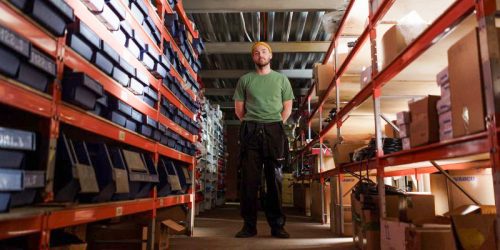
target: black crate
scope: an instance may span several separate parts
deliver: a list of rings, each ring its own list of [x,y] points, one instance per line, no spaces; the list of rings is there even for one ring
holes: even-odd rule
[[[109,98],[108,103],[110,109],[113,110],[121,112],[121,113],[127,117],[131,117],[133,108],[128,104],[116,98]]]
[[[138,111],[134,109],[132,109],[132,113],[131,118],[135,121],[139,123],[142,123],[144,118],[143,117],[144,115]]]
[[[95,65],[105,73],[109,75],[112,75],[113,69],[114,68],[113,64],[105,55],[100,52],[96,52],[94,59],[94,61]]]
[[[59,138],[57,147],[56,164],[56,169],[54,179],[54,200],[58,202],[63,202],[74,201],[78,194],[89,193],[97,194],[99,191],[95,171],[89,156],[85,142],[68,139],[64,133]]]
[[[15,129],[3,127],[0,127],[0,148],[6,149],[17,150],[21,150],[32,151],[36,150],[36,136],[33,132]]]
[[[0,44],[4,45],[5,46],[26,58],[30,58],[30,53],[31,45],[28,41],[20,36],[16,33],[1,26],[0,27]]]
[[[0,168],[9,168],[20,169],[24,169],[26,153],[21,151],[8,150],[0,149]]]
[[[83,22],[78,19],[75,22],[68,25],[68,32],[72,34],[76,34],[94,47],[94,48],[99,49],[101,48],[101,40],[97,34],[87,25]]]
[[[44,27],[54,35],[59,37],[63,36],[66,29],[67,20],[66,17],[51,4],[50,5],[50,1],[34,1],[28,5],[26,9],[27,13],[31,16]],[[63,2],[61,1],[57,1],[53,0],[52,2]],[[65,4],[64,2],[60,4]]]
[[[125,87],[128,87],[129,85],[130,77],[124,71],[117,67],[115,67],[113,71],[113,79],[114,79],[120,84]]]
[[[104,95],[104,90],[102,85],[85,74],[83,73],[69,73],[64,76],[63,83],[63,100],[64,100],[80,107],[87,110],[93,110],[98,99]]]
[[[93,56],[93,51],[90,45],[89,45],[82,39],[75,34],[68,34],[67,37],[67,43],[73,50],[86,59],[86,60],[91,61]]]
[[[144,86],[148,86],[150,85],[149,83],[149,79],[148,75],[139,70],[136,70],[136,76],[137,80],[141,82]]]
[[[45,92],[48,84],[53,78],[49,76],[40,70],[27,63],[21,63],[20,66],[17,78],[18,81],[27,85],[35,89],[40,91]]]
[[[31,49],[29,63],[32,65],[43,71],[47,74],[52,77],[56,77],[56,65],[55,60],[47,56],[38,50],[34,48]]]
[[[20,67],[20,61],[17,55],[9,50],[4,48],[3,49],[0,45],[0,73],[9,77],[15,78]]]
[[[103,41],[101,47],[102,45],[102,52],[104,52],[115,64],[120,62],[120,57],[118,53],[108,44]]]
[[[125,33],[124,34],[121,30],[117,30],[112,33],[114,38],[118,41],[118,43],[123,45],[126,46],[127,44],[128,39]]]
[[[156,122],[153,118],[152,118],[146,115],[144,116],[143,117],[143,123],[148,125],[154,128],[157,128],[158,126],[157,120]]]
[[[153,133],[153,129],[152,127],[145,124],[140,124],[138,127],[138,132],[143,135],[147,137],[152,137]]]
[[[125,127],[127,119],[126,117],[119,112],[115,111],[110,111],[112,112],[108,112],[108,119],[117,124],[123,127]]]
[[[126,122],[126,126],[125,127],[130,130],[136,132],[137,130],[137,123],[130,119],[129,118]]]
[[[136,72],[135,67],[134,67],[127,62],[124,58],[120,57],[119,63],[121,68],[130,76],[135,76]]]
[[[148,105],[149,105],[149,106],[154,108],[156,103],[156,101],[151,98],[144,93],[142,97],[143,101]]]
[[[133,38],[129,38],[128,40],[127,38],[126,45],[127,49],[131,52],[133,56],[140,60],[141,56],[141,49],[139,43],[134,40]]]

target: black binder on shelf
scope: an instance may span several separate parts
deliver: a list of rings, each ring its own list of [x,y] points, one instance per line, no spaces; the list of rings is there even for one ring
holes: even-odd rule
[[[95,194],[99,192],[99,189],[94,168],[88,153],[86,143],[82,141],[76,141],[69,139],[64,133],[60,136],[57,148],[56,167],[54,182],[55,201],[74,201],[78,194],[93,193]]]

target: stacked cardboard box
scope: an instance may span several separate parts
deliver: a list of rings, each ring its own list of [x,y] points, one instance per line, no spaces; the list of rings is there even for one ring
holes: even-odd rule
[[[390,138],[400,138],[400,133],[395,129],[390,125],[392,124],[386,124],[385,127],[384,131],[385,133],[385,137]],[[397,125],[397,120],[393,120],[392,123],[393,124]],[[398,128],[399,130],[399,127]]]
[[[436,106],[439,96],[432,96],[430,95],[420,100],[416,101],[409,104],[410,111],[411,115],[410,136],[411,148],[415,147],[428,144],[439,141],[439,129],[438,116]]]
[[[446,68],[437,74],[437,83],[440,88],[441,92],[441,97],[437,103],[436,107],[439,117],[439,137],[440,141],[448,140],[453,138],[452,116],[451,105],[451,99],[450,84],[449,79],[448,68]]]
[[[406,111],[402,111],[402,112],[397,113],[397,118],[396,123],[399,129],[399,136],[402,140],[403,150],[407,150],[411,148],[410,139],[410,125],[411,119],[410,112]]]
[[[322,188],[321,183],[317,182],[311,182],[311,216],[315,221],[322,222],[323,220],[323,211],[326,218],[324,218],[326,223],[330,223],[330,205],[329,207],[331,197],[330,192],[330,183],[325,183]],[[323,193],[323,201],[322,203],[321,195]]]
[[[316,83],[316,92],[317,96],[322,96],[325,94],[326,90],[330,84],[333,80],[334,76],[334,68],[333,64],[315,64],[313,69],[314,79]]]

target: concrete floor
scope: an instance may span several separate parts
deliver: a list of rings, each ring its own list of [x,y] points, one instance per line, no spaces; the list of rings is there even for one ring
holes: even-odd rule
[[[291,239],[278,239],[270,237],[270,230],[263,213],[259,213],[258,230],[258,235],[252,238],[242,239],[234,238],[234,234],[239,231],[242,225],[242,221],[239,215],[239,207],[235,205],[227,205],[202,213],[196,217],[195,223],[194,236],[190,238],[183,236],[174,237],[171,241],[171,249],[235,249],[241,250],[254,249],[266,250],[271,249],[281,250],[288,249],[304,249],[319,250],[324,249],[347,250],[356,249],[352,242],[352,238],[334,238],[330,230],[329,225],[323,225],[313,221],[308,217],[300,215],[294,208],[286,208],[287,222],[285,229],[291,234]]]

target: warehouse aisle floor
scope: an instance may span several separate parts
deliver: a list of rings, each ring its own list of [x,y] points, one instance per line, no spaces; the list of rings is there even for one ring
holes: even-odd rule
[[[256,249],[263,250],[274,249],[278,250],[287,249],[305,249],[318,250],[325,249],[346,250],[355,249],[351,238],[333,238],[328,225],[321,225],[320,223],[314,222],[308,217],[302,216],[293,208],[286,208],[287,222],[286,229],[291,235],[291,239],[278,239],[270,237],[270,230],[268,226],[263,213],[259,213],[258,230],[258,236],[253,238],[243,239],[234,238],[234,234],[241,228],[242,222],[239,216],[239,207],[236,205],[226,205],[226,206],[202,213],[196,218],[194,236],[191,238],[181,236],[173,238],[171,242],[171,249],[208,249],[212,250],[223,249],[232,249],[245,250]]]

